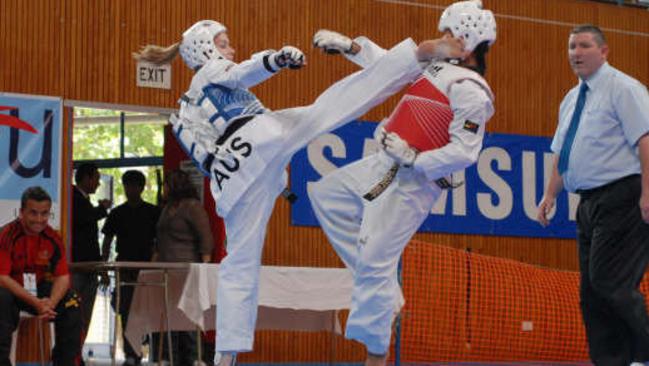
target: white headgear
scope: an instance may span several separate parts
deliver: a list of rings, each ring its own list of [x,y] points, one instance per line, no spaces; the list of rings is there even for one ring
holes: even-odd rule
[[[481,0],[470,0],[468,1],[460,1],[452,4],[445,9],[440,18],[438,29],[441,33],[448,29],[451,31],[454,37],[464,39],[465,50],[472,52],[481,42],[488,41],[490,46],[496,41],[496,22],[493,13],[489,10],[483,10]]]
[[[197,22],[184,32],[179,51],[184,62],[192,69],[194,69],[205,64],[208,60],[223,57],[214,45],[214,37],[227,30],[221,23],[211,20],[203,20]]]

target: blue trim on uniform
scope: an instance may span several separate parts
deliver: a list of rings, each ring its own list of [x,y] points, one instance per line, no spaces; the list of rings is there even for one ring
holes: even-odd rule
[[[233,115],[227,120],[229,121],[234,118],[241,116],[242,116],[244,109],[245,108],[235,108],[230,110],[230,114]]]
[[[194,148],[194,144],[192,144],[192,146],[191,150],[188,150],[186,146],[182,143],[182,141],[180,137],[180,133],[183,129],[182,125],[180,125],[176,134],[176,137],[178,144],[184,152],[188,155],[195,165],[196,165],[203,175],[209,178],[210,177],[210,173],[206,171],[202,168],[202,163],[195,159],[193,152]]]
[[[203,93],[204,97],[207,97],[217,110],[218,114],[222,115],[226,122],[230,120],[233,116],[228,112],[225,111],[223,107],[223,103],[215,98],[210,91],[212,89],[217,89],[223,93],[227,94],[231,93],[233,89],[228,88],[217,84],[211,84],[203,88]]]
[[[202,103],[207,97],[205,93],[204,92],[202,96],[197,103],[197,104],[199,107]]]
[[[221,114],[220,113],[216,113],[211,117],[210,117],[209,121],[212,125],[214,121],[220,117],[221,117]]]
[[[266,110],[254,93],[244,88],[231,88],[221,85],[212,83],[206,86],[202,89],[203,97],[207,98],[216,109],[215,115],[209,117],[210,122],[220,117],[228,124],[233,120],[239,118],[249,115],[263,114]]]

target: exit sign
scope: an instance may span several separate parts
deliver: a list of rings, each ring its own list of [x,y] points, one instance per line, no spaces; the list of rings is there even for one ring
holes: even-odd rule
[[[138,62],[136,66],[136,85],[139,87],[159,88],[166,89],[171,89],[171,64],[157,65],[145,62]]]

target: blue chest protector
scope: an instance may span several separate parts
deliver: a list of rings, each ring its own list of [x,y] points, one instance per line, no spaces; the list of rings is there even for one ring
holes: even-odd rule
[[[206,97],[213,105],[217,112],[208,119],[211,123],[221,117],[227,123],[236,118],[246,116],[265,113],[266,109],[254,94],[246,89],[238,88],[232,89],[216,84],[210,84],[203,88],[203,96],[198,104],[201,105]]]

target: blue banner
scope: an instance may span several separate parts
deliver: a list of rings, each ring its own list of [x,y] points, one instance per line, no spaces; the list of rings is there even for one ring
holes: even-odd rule
[[[20,197],[25,189],[32,186],[41,186],[51,195],[53,203],[52,210],[53,216],[49,223],[55,228],[59,227],[59,215],[61,168],[62,103],[60,98],[0,93],[0,225],[12,220],[17,216],[20,205]]]
[[[578,196],[564,191],[559,197],[550,225],[543,229],[536,220],[537,204],[541,199],[545,185],[549,179],[552,165],[552,154],[549,150],[551,139],[546,137],[500,134],[486,134],[483,149],[476,164],[453,175],[453,182],[464,181],[463,185],[455,189],[444,191],[431,211],[430,215],[420,228],[419,232],[431,232],[504,236],[574,238],[576,233],[575,214],[579,200]],[[378,150],[378,145],[373,139],[373,133],[376,123],[364,122],[353,122],[331,133],[320,136],[293,157],[290,170],[291,188],[300,198],[292,205],[291,221],[294,225],[319,226],[311,207],[306,190],[307,185],[332,170],[357,160]]]

